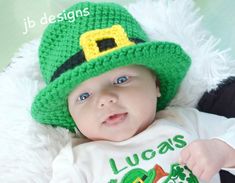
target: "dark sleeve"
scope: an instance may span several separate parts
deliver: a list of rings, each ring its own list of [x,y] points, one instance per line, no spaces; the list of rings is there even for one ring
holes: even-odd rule
[[[224,116],[228,118],[235,117],[235,77],[230,77],[222,82],[218,87],[216,90],[213,90],[209,92],[205,92],[201,99],[200,100],[197,107],[200,111],[206,112],[219,115]],[[226,171],[222,170],[221,169],[220,174],[221,183],[235,183],[235,176]]]
[[[203,95],[198,104],[198,109],[201,111],[215,114],[223,116],[228,117],[228,118],[235,117],[235,77],[231,77],[226,80],[222,82],[216,90],[213,90],[209,92],[207,92]]]

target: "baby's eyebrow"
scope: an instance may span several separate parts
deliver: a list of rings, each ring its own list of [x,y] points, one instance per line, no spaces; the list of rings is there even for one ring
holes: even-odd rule
[[[135,73],[136,71],[132,69],[128,68],[122,68],[118,70],[115,72],[120,73],[125,73],[126,74],[131,73]]]

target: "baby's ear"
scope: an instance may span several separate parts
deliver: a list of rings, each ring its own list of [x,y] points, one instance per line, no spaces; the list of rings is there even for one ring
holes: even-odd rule
[[[157,78],[155,74],[154,76],[156,87],[156,94],[157,98],[161,97],[160,88],[160,82]]]
[[[159,87],[160,89],[160,81],[158,80],[156,76],[155,75],[155,79],[156,87]]]
[[[160,88],[156,83],[156,94],[157,98],[161,97]]]

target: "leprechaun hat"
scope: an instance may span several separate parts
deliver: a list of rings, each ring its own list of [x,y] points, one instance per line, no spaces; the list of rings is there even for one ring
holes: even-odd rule
[[[41,39],[41,43],[39,49],[39,59],[41,72],[47,86],[41,90],[35,98],[31,108],[32,117],[36,119],[40,123],[63,127],[68,129],[74,133],[76,126],[68,110],[67,98],[71,91],[85,80],[102,74],[115,68],[132,64],[142,65],[153,70],[156,74],[160,82],[160,86],[161,96],[158,101],[157,109],[160,110],[165,108],[175,95],[190,65],[190,59],[180,46],[174,43],[154,41],[149,41],[146,34],[135,19],[129,14],[127,10],[119,5],[112,3],[103,3],[81,2],[62,12],[68,17],[62,19],[59,15],[56,20],[47,27]],[[75,19],[68,19],[69,15],[74,15]]]

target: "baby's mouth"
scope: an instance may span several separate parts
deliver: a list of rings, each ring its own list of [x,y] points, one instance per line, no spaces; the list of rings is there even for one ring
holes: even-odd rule
[[[127,112],[123,113],[122,113],[111,115],[102,123],[108,125],[110,126],[115,125],[116,125],[124,121],[126,118],[128,114]]]

